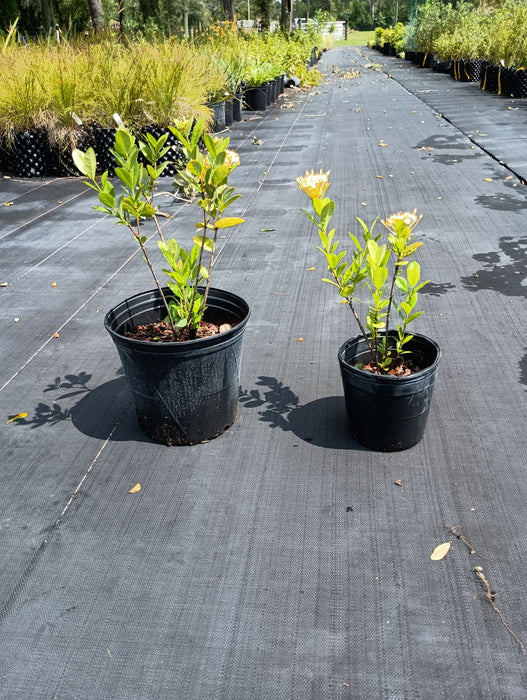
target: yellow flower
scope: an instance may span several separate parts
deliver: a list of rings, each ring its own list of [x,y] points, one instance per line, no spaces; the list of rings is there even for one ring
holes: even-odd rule
[[[312,169],[311,172],[307,171],[303,177],[298,177],[296,180],[301,191],[305,192],[311,199],[320,198],[324,195],[329,186],[329,179],[330,171],[324,173],[321,169],[319,173],[315,173]]]
[[[233,169],[240,164],[240,157],[236,152],[229,149],[226,149],[225,153],[224,166],[228,168],[230,173]],[[207,155],[204,160],[204,165],[205,169],[210,169],[211,165]]]
[[[231,170],[240,164],[240,157],[236,152],[226,148],[226,155],[225,160],[223,164]]]
[[[399,212],[390,216],[386,219],[381,220],[382,224],[391,231],[395,233],[395,226],[397,221],[405,221],[410,233],[414,230],[422,218],[422,214],[417,215],[417,209],[414,209],[413,212]]]

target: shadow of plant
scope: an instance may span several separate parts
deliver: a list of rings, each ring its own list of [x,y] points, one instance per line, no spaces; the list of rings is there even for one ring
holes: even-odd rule
[[[486,208],[499,211],[504,211],[516,213],[520,213],[527,208],[527,199],[518,194],[500,193],[502,194],[486,195],[482,195],[475,197],[474,201],[478,204]]]
[[[56,400],[50,403],[38,402],[31,416],[16,420],[16,425],[29,427],[31,429],[40,428],[46,425],[56,425],[65,421],[71,421],[75,428],[84,434],[102,440],[109,438],[119,441],[133,440],[143,442],[151,442],[141,431],[137,422],[127,384],[124,375],[93,388],[87,386],[93,376],[83,371],[76,374],[70,374],[57,378],[43,389],[43,393],[57,392]],[[120,430],[115,431],[115,427],[119,423]],[[71,399],[77,399],[75,403],[71,404]],[[121,369],[117,374],[123,374]]]
[[[525,353],[518,363],[520,371],[520,376],[519,380],[521,384],[527,385],[527,348],[525,348]]]
[[[272,377],[260,376],[255,385],[264,389],[241,390],[239,399],[242,406],[249,409],[259,409],[259,420],[268,424],[270,428],[292,433],[305,442],[321,447],[336,449],[361,450],[365,449],[351,437],[347,429],[347,422],[345,404],[343,396],[336,396],[321,398],[304,405],[300,404],[299,398],[290,388]]]
[[[468,160],[473,160],[482,157],[483,153],[472,149],[463,138],[457,135],[453,136],[450,132],[448,135],[435,135],[417,143],[413,148],[423,152],[423,159],[432,158],[433,162],[445,165],[453,165]],[[460,153],[457,151],[467,151],[467,153]],[[443,152],[439,153],[436,151],[448,151],[448,153]]]
[[[450,289],[455,289],[456,285],[449,283],[442,283],[428,282],[424,288],[420,292],[420,294],[433,296],[438,297],[447,293]]]
[[[461,281],[466,290],[477,291],[485,289],[497,291],[507,296],[522,297],[527,297],[527,237],[519,238],[503,237],[499,239],[499,251],[492,251],[474,255],[473,259],[484,264],[484,267],[476,271],[473,275],[461,278]]]

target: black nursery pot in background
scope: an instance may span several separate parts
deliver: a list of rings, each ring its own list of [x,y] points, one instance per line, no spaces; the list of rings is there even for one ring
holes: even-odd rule
[[[233,122],[238,122],[242,120],[242,110],[244,97],[244,93],[245,92],[241,91],[234,96],[232,102],[232,110]]]
[[[265,111],[267,107],[267,85],[263,85],[261,86],[248,88],[245,92],[245,103],[248,110],[255,111]]]
[[[407,377],[397,377],[386,375],[377,375],[358,368],[357,364],[367,364],[371,358],[366,340],[361,336],[346,341],[341,347],[338,354],[343,384],[349,428],[354,438],[363,445],[373,450],[390,452],[407,449],[418,443],[422,438],[427,422],[431,398],[441,352],[437,343],[423,335],[414,334],[413,338],[405,347],[411,354],[412,363],[420,369]]]
[[[250,312],[247,303],[239,297],[226,291],[210,288],[205,320],[215,323],[230,323],[232,328],[216,335],[184,342],[159,342],[138,340],[124,336],[141,324],[147,324],[166,316],[160,293],[157,289],[141,293],[122,302],[108,312],[105,318],[105,325],[117,348],[134,402],[136,412],[141,429],[151,440],[168,445],[190,445],[207,441],[220,435],[234,423],[237,412],[243,335]],[[170,295],[170,291],[165,288],[164,293]]]

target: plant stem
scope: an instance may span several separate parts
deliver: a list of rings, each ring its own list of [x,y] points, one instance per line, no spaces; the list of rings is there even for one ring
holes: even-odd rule
[[[160,295],[167,314],[169,324],[174,336],[175,341],[177,337],[177,330],[172,319],[168,303],[162,288],[160,284],[151,262],[143,242],[142,243],[140,232],[140,220],[136,219],[136,231],[131,225],[129,228],[139,244],[145,260],[149,268]]]
[[[393,297],[395,288],[396,279],[399,274],[399,266],[398,264],[402,257],[399,255],[395,264],[394,269],[390,291],[389,300],[386,318],[386,342],[388,342],[389,323]]]
[[[369,350],[372,355],[372,359],[376,360],[375,350],[367,333],[362,323],[358,314],[353,305],[351,298],[348,298],[348,304],[363,336],[367,342]]]
[[[203,223],[204,225],[202,237],[202,244],[200,247],[200,251],[198,261],[198,266],[199,268],[193,288],[191,302],[190,306],[190,310],[194,309],[193,308],[197,293],[197,289],[200,279],[200,271],[202,266],[202,262],[204,253],[204,244],[207,232],[208,214],[204,208],[203,213]],[[195,333],[196,329],[192,329],[191,333]],[[207,278],[207,287],[210,281]]]
[[[213,245],[209,265],[209,274],[207,278],[205,290],[203,304],[205,308],[208,298],[213,267],[215,262],[215,251],[218,231],[219,229],[215,226],[213,237]]]

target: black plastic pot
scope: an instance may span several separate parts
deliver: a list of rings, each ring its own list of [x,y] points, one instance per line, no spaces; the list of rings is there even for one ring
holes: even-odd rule
[[[263,85],[261,86],[248,88],[245,92],[245,103],[248,110],[257,111],[265,111],[267,106],[267,85]]]
[[[266,95],[267,103],[266,101],[266,106],[270,107],[273,101],[273,94],[274,90],[273,85],[273,81],[268,81],[266,85],[267,92]]]
[[[108,312],[104,322],[117,348],[134,401],[136,412],[142,431],[153,441],[169,445],[187,445],[200,443],[217,437],[233,424],[237,415],[243,333],[250,313],[247,303],[241,297],[211,287],[205,319],[217,323],[230,323],[233,328],[217,335],[185,342],[159,343],[128,338],[124,334],[142,324],[158,320],[166,315],[158,289],[141,293],[122,302]]]
[[[109,150],[114,148],[116,129],[113,128],[94,126],[93,130],[94,140],[94,149],[96,154],[97,164],[97,171],[99,174],[107,171],[111,178],[115,175],[115,167],[116,165],[114,157]]]
[[[208,105],[211,111],[213,121],[212,122],[212,132],[218,132],[224,130],[226,125],[225,118],[225,103],[226,102],[222,101],[217,103],[212,103]]]
[[[233,99],[229,99],[224,102],[225,118],[225,126],[231,126],[234,120],[233,115]]]
[[[242,109],[244,97],[243,91],[236,94],[233,99],[232,104],[232,110],[233,122],[238,122],[242,120]]]
[[[52,172],[52,163],[51,152],[48,141],[45,134],[40,131],[15,132],[13,148],[9,154],[11,159],[10,166],[7,168],[18,177],[27,178],[40,177],[48,175]]]
[[[407,449],[418,443],[422,438],[427,421],[432,393],[441,352],[436,342],[422,335],[416,334],[405,347],[410,350],[413,363],[421,369],[406,377],[398,377],[374,374],[357,368],[357,364],[367,364],[370,359],[369,349],[363,336],[350,339],[343,344],[338,353],[344,391],[349,428],[354,438],[363,445],[373,450],[390,452]]]

